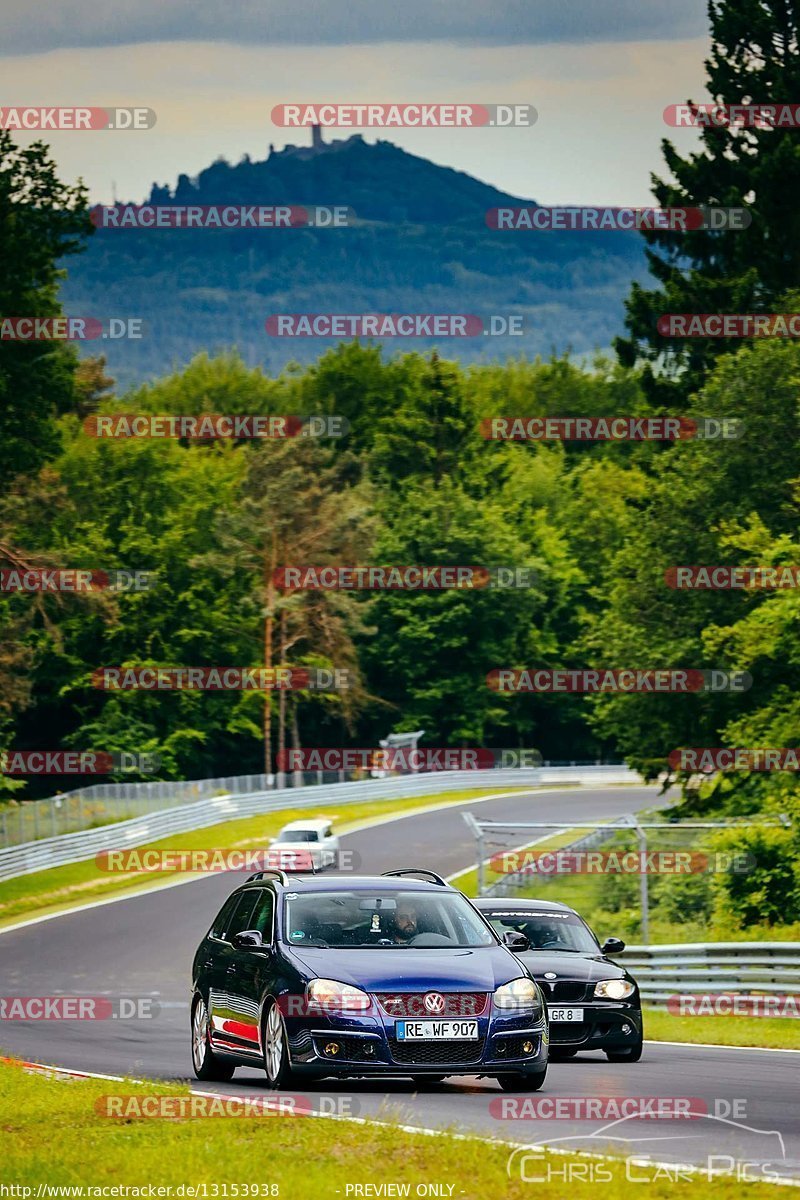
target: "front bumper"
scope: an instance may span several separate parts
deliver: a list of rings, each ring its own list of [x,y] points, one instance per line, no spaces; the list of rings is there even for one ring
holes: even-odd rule
[[[537,1019],[532,1011],[503,1015],[493,1008],[487,1016],[477,1017],[478,1039],[459,1041],[398,1041],[394,1035],[396,1018],[385,1015],[374,1004],[372,1013],[290,1018],[286,1022],[292,1068],[301,1074],[316,1075],[468,1075],[541,1070],[547,1064],[548,1042],[546,1022],[542,1015]]]
[[[578,1008],[583,1010],[583,1020],[576,1022],[550,1021],[550,1044],[555,1049],[560,1047],[587,1050],[624,1049],[637,1043],[642,1037],[642,1017],[640,1005],[622,1001],[594,1001],[577,1001],[571,1004],[548,1002],[548,1009],[563,1008]]]

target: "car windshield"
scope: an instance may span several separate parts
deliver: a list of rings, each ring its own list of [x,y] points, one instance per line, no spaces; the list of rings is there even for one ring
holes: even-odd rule
[[[287,893],[284,914],[284,940],[293,945],[335,948],[399,948],[430,949],[475,947],[496,945],[496,939],[467,901],[459,894],[444,889],[428,892],[388,888],[379,890],[347,890],[315,891],[307,894]]]
[[[588,928],[576,914],[570,912],[522,910],[484,910],[483,912],[500,936],[509,931],[517,931],[525,934],[529,939],[531,950],[544,950],[598,955],[599,948]]]
[[[309,843],[319,841],[319,833],[315,830],[283,830],[279,834],[275,841],[279,843]]]

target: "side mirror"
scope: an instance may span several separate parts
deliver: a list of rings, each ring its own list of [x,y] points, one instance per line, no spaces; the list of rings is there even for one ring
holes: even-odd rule
[[[257,930],[246,930],[233,935],[232,944],[236,947],[242,949],[248,949],[263,948],[263,939],[261,933]]]
[[[516,931],[505,931],[502,936],[503,944],[510,950],[515,953],[519,953],[524,952],[530,949],[530,941],[526,934]]]
[[[625,948],[625,942],[618,938],[612,937],[606,939],[601,948],[602,954],[619,954],[623,952]]]

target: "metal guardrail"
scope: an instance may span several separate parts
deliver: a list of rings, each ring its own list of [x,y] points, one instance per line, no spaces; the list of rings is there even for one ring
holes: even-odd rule
[[[93,784],[47,798],[0,806],[0,848],[93,828],[220,796],[245,795],[263,791],[351,782],[371,782],[372,776],[343,770],[315,771],[280,774],[253,774],[192,780],[157,780],[139,783],[122,781]],[[541,769],[543,782],[559,782],[566,768],[580,772],[584,763],[545,763]],[[619,766],[605,765],[604,770],[626,770]],[[601,764],[590,764],[592,769]]]
[[[275,784],[274,776],[250,775],[201,780],[179,781],[161,780],[137,783],[121,782],[89,785],[45,799],[26,801],[13,805],[0,807],[0,847],[23,844],[27,842],[93,828],[105,824],[129,819],[220,795],[245,794],[270,788]]]
[[[644,946],[630,945],[618,958],[637,980],[643,999],[651,1004],[664,1005],[671,996],[694,994],[717,996],[727,994],[750,995],[800,995],[800,942],[716,942],[711,943],[669,944]]]
[[[103,851],[133,847],[237,818],[280,810],[398,799],[477,788],[503,789],[544,785],[555,782],[581,785],[641,782],[637,774],[626,767],[593,766],[576,767],[440,772],[358,782],[257,791],[246,794],[217,796],[92,829],[42,839],[0,849],[0,880],[85,860]]]

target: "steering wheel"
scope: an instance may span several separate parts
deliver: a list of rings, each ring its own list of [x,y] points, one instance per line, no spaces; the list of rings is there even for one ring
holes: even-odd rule
[[[420,932],[410,939],[407,945],[412,947],[417,946],[424,948],[447,947],[452,947],[454,944],[453,940],[445,935],[431,932]]]

